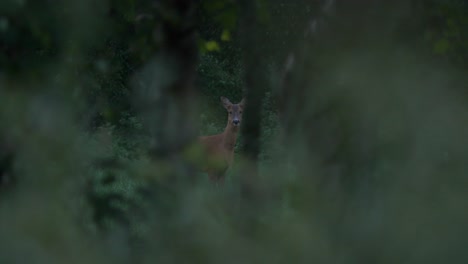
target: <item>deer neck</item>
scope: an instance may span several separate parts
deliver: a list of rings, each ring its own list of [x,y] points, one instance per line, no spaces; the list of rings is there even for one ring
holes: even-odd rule
[[[237,135],[239,130],[239,126],[234,126],[229,121],[223,133],[223,141],[224,147],[228,149],[229,150],[233,150],[235,146],[237,138]]]

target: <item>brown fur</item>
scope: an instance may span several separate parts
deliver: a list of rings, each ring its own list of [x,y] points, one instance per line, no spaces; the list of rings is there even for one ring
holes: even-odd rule
[[[203,136],[199,138],[199,142],[202,146],[206,157],[203,164],[202,171],[207,173],[210,180],[214,182],[223,183],[224,181],[226,171],[232,166],[234,159],[234,149],[236,142],[242,119],[242,113],[244,106],[244,98],[239,104],[232,104],[226,97],[221,97],[221,101],[228,113],[228,122],[223,132],[219,134],[208,136]]]

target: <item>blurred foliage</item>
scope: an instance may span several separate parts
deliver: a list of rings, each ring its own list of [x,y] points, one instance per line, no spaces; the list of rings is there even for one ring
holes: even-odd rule
[[[243,164],[243,134],[237,142],[235,167],[229,171],[227,185],[221,188],[211,185],[202,174],[188,187],[167,175],[184,169],[176,154],[152,161],[147,154],[151,139],[146,130],[135,99],[135,76],[147,66],[151,77],[172,78],[171,74],[161,75],[152,63],[164,40],[163,22],[181,24],[168,3],[184,5],[185,1],[88,0],[77,2],[41,0],[32,1],[6,0],[0,3],[0,224],[0,263],[179,263],[183,262],[300,263],[391,263],[395,262],[418,263],[467,262],[468,256],[464,248],[468,237],[464,202],[467,198],[467,117],[468,5],[466,1],[409,1],[417,7],[408,11],[406,3],[389,8],[381,1],[357,5],[354,14],[344,1],[339,1],[313,44],[304,36],[312,18],[323,15],[322,6],[326,1],[285,0],[257,1],[255,13],[265,27],[264,42],[257,44],[268,67],[259,69],[270,77],[261,108],[260,193],[264,203],[245,204],[240,195],[239,169]],[[197,3],[196,16],[197,41],[199,53],[196,86],[200,135],[220,133],[226,125],[226,112],[220,103],[220,95],[238,103],[245,94],[245,63],[239,39],[246,34],[238,27],[241,9],[235,0],[202,0]],[[283,113],[278,110],[278,90],[286,88],[279,84],[285,55],[297,50],[301,51],[295,65],[296,82],[287,88],[291,96]],[[280,116],[285,112],[290,114],[285,122]],[[255,215],[255,222],[246,219],[249,214]]]
[[[466,14],[468,11],[468,4],[464,1],[439,1],[428,10],[429,15],[427,19],[431,22],[426,31],[426,36],[427,40],[433,43],[433,49],[434,53],[443,56],[456,63],[464,67],[467,67],[468,51],[468,34],[466,30],[468,23],[468,18]]]

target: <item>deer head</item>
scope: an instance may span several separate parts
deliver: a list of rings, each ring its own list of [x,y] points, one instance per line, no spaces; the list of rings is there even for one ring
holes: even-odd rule
[[[245,102],[245,101],[244,97],[238,104],[234,104],[230,102],[230,100],[225,97],[220,97],[221,101],[225,109],[227,110],[228,114],[228,124],[232,124],[234,126],[239,126],[242,120],[242,114]]]

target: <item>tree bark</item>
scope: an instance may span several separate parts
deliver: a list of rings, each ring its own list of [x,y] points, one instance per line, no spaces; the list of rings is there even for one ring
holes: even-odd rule
[[[150,63],[144,67],[135,80],[138,87],[137,105],[148,129],[152,140],[149,151],[150,155],[156,159],[167,159],[175,170],[174,174],[185,174],[188,178],[194,173],[188,166],[181,156],[184,147],[195,139],[196,133],[196,113],[197,91],[195,86],[196,68],[198,60],[198,49],[196,41],[195,12],[198,1],[194,0],[169,0],[157,2],[158,15],[162,17],[162,23],[156,26],[154,34],[162,37],[157,44],[160,48]]]
[[[239,0],[241,15],[240,20],[241,41],[245,71],[246,99],[246,105],[242,127],[242,134],[244,138],[244,145],[243,154],[246,161],[242,175],[242,189],[243,197],[247,199],[252,199],[256,191],[258,177],[258,162],[260,151],[261,121],[261,112],[265,88],[268,84],[266,73],[266,67],[264,58],[266,54],[262,54],[261,45],[265,39],[263,36],[265,32],[261,22],[257,14],[257,1],[245,0]]]

